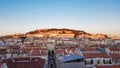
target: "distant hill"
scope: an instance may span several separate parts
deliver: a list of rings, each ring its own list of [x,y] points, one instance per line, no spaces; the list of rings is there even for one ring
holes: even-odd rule
[[[100,39],[111,38],[113,38],[108,36],[109,35],[103,34],[91,34],[81,30],[77,30],[64,28],[59,29],[55,28],[50,28],[52,29],[39,29],[32,31],[30,31],[24,34],[17,34],[4,36],[0,37],[2,38],[10,38],[14,37],[15,38],[19,37],[32,36],[46,36],[47,35],[49,37],[54,34],[54,35],[58,36],[62,35],[66,35],[67,37],[67,35],[74,36],[74,38],[83,37],[95,39],[94,38]]]
[[[77,30],[64,28],[60,29],[54,28],[50,28],[52,29],[39,29],[32,31],[26,33],[26,35],[30,34],[28,35],[37,34],[42,34],[46,33],[55,34],[62,34],[60,35],[65,34],[74,34],[75,39],[76,38],[81,36],[82,37],[83,36],[89,38],[96,38],[94,37],[98,38],[96,37],[104,39],[102,38],[108,38],[108,36],[104,34],[94,34],[94,35],[81,30]]]
[[[87,32],[79,30],[68,29],[64,28],[62,29],[52,28],[50,29],[41,29],[33,31],[28,32],[25,34],[32,34],[45,33],[54,33],[59,32],[59,34],[65,34],[69,33],[80,34],[89,34]]]

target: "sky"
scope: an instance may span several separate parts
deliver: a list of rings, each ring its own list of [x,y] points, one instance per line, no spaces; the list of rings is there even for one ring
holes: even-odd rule
[[[120,26],[120,0],[0,0],[0,36],[5,35],[19,33],[25,33],[36,29],[45,28],[67,28],[81,30],[85,31],[89,33],[101,33],[111,35],[116,35],[120,37],[120,30],[119,32]]]

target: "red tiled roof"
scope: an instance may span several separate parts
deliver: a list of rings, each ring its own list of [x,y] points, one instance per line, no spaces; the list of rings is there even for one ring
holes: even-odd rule
[[[116,47],[113,47],[109,49],[112,51],[120,51],[120,48]]]
[[[110,58],[107,54],[101,53],[83,53],[83,56],[86,58]]]
[[[32,55],[40,55],[40,51],[38,50],[33,50]]]
[[[90,51],[97,51],[99,50],[95,50],[97,49],[92,47],[86,47],[88,48],[83,48],[83,50]]]
[[[120,68],[120,65],[114,65],[112,66],[99,66],[96,68]]]
[[[0,62],[0,66],[4,64],[3,62]]]
[[[33,50],[32,55],[38,55],[36,56],[40,55],[38,56],[43,56],[48,54],[48,51],[44,51],[44,49],[40,54],[40,51],[38,50]]]
[[[2,55],[9,54],[9,52],[0,51],[1,56]]]
[[[20,49],[20,46],[15,45],[13,46],[9,46],[9,48],[14,49]]]
[[[46,48],[40,48],[40,50],[48,51],[48,49]]]
[[[110,57],[113,58],[120,58],[120,54],[110,54]]]
[[[24,47],[23,49],[28,51],[35,50],[39,50],[41,48],[37,47]]]
[[[8,59],[5,61],[8,67],[9,68],[44,68],[44,63],[45,63],[43,59],[39,58],[32,58],[31,62],[30,59],[30,57],[26,57],[24,58],[20,58]],[[14,61],[14,62],[13,63],[13,61]],[[19,62],[18,63],[18,61],[19,61]],[[23,62],[20,62],[21,61]],[[26,61],[27,61],[27,62],[26,63]]]
[[[55,50],[57,54],[64,53],[66,51],[63,49],[57,49]]]

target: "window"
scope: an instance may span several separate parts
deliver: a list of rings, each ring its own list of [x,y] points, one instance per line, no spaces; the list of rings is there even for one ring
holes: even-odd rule
[[[110,61],[112,60],[105,60],[104,58],[103,63],[106,64],[110,64]]]
[[[104,65],[105,64],[105,60],[103,60]]]
[[[93,60],[85,60],[85,64],[88,65],[92,65],[93,64]]]
[[[99,61],[98,59],[97,64],[100,64],[100,60]]]
[[[120,60],[119,58],[119,62],[120,64]]]
[[[117,63],[119,61],[117,59],[113,59],[113,62]]]
[[[109,61],[109,64],[112,64],[111,58]]]

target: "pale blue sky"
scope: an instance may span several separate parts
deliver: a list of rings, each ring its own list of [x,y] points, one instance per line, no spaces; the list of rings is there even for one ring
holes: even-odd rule
[[[120,30],[119,32],[120,26],[120,0],[0,0],[0,35],[12,34],[17,33],[24,33],[35,29],[42,28],[70,28],[79,30],[83,30],[90,33],[100,33],[116,35],[120,36]]]

